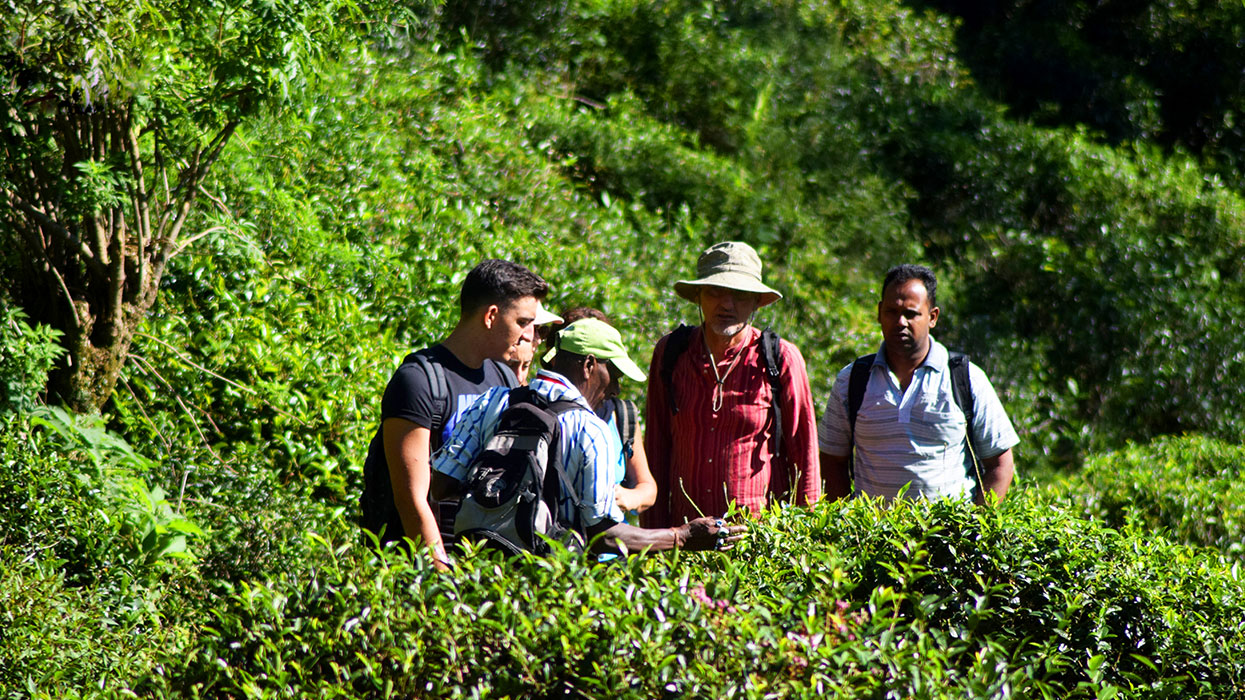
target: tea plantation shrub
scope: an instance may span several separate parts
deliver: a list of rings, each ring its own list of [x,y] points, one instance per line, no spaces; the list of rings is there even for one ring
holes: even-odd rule
[[[40,426],[28,416],[8,418],[0,426],[0,595],[0,691],[7,697],[58,697],[100,695],[117,690],[148,671],[157,652],[184,646],[188,639],[181,591],[194,585],[192,568],[185,559],[185,536],[199,529],[174,514],[158,489],[147,489],[141,469],[148,464],[89,421],[68,420],[45,413]]]
[[[1146,445],[1133,445],[1121,450],[1091,457],[1080,474],[1069,479],[1064,485],[1088,515],[1102,519],[1108,526],[1120,528],[1127,524],[1160,532],[1174,541],[1214,548],[1236,560],[1245,559],[1245,498],[1242,494],[1242,480],[1245,476],[1245,447],[1195,435],[1162,438]]]
[[[486,556],[464,557],[452,573],[438,576],[423,558],[372,558],[358,547],[321,542],[326,555],[318,568],[235,586],[192,652],[172,659],[143,683],[149,693],[203,697],[827,697],[1108,697],[1222,697],[1245,692],[1245,661],[1237,652],[1245,642],[1245,589],[1217,560],[1137,530],[1114,530],[1064,514],[1051,497],[1029,490],[990,512],[955,503],[880,506],[862,501],[772,512],[753,525],[750,540],[732,555],[679,553],[596,567],[571,554],[514,563]]]
[[[9,306],[0,298],[0,413],[29,410],[35,407],[40,393],[44,391],[47,383],[47,374],[65,350],[56,343],[62,333],[46,325],[29,325],[25,312]]]

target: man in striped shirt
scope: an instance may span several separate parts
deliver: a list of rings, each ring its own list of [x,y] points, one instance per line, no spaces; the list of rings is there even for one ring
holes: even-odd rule
[[[572,498],[559,498],[559,506],[564,521],[583,523],[588,539],[604,533],[597,546],[602,551],[618,553],[665,550],[679,547],[691,549],[730,549],[746,530],[746,526],[728,526],[720,519],[702,518],[677,527],[648,530],[626,524],[614,496],[623,462],[622,445],[617,433],[593,412],[607,396],[617,394],[621,375],[643,382],[645,375],[627,355],[618,330],[595,318],[577,320],[560,332],[550,366],[539,371],[529,387],[549,402],[567,400],[579,403],[584,410],[572,410],[559,414],[561,464],[579,499],[579,513]],[[500,386],[483,394],[460,418],[443,447],[435,454],[433,488],[438,497],[457,494],[477,456],[484,450],[510,403],[510,390]]]
[[[1014,474],[1012,448],[1019,440],[991,384],[980,368],[970,363],[967,370],[975,414],[971,427],[955,399],[949,351],[929,335],[939,319],[940,309],[936,305],[936,279],[932,271],[922,266],[902,265],[891,269],[885,278],[877,315],[885,339],[868,369],[868,379],[853,428],[848,411],[852,364],[840,371],[818,428],[822,470],[829,498],[841,498],[851,493],[853,477],[856,492],[892,499],[902,494],[909,498],[970,497],[982,504],[988,491],[1000,500],[1006,495]],[[980,476],[966,445],[973,448],[981,464]],[[849,474],[849,458],[855,450],[853,474]],[[974,437],[970,446],[965,436],[970,428]]]
[[[686,347],[666,368],[669,384],[662,377],[667,345],[677,341],[679,330],[660,339],[653,353],[647,403],[645,448],[658,489],[657,503],[642,515],[642,522],[651,527],[670,526],[701,515],[721,516],[732,502],[754,514],[773,502],[790,502],[807,506],[821,497],[814,412],[804,359],[795,345],[779,339],[777,356],[778,382],[770,383],[763,353],[762,332],[751,325],[755,310],[781,299],[782,294],[762,283],[760,257],[746,243],[726,242],[713,245],[698,258],[698,278],[675,283],[676,294],[698,305],[702,321],[686,338]]]

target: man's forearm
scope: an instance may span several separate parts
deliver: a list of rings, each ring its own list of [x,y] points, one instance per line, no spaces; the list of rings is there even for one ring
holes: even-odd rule
[[[820,456],[821,475],[823,479],[825,496],[829,500],[836,500],[847,497],[850,493],[851,487],[848,471],[848,463],[849,457],[831,455],[821,451]]]
[[[1006,495],[1014,478],[1014,464],[1012,452],[1010,449],[1000,455],[983,460],[982,488],[974,501],[980,505],[985,503],[985,495],[988,490],[997,496],[997,500],[1002,501]]]
[[[680,546],[688,537],[687,526],[649,529],[636,527],[625,523],[615,523],[605,529],[590,530],[590,536],[602,535],[596,541],[594,547],[596,551],[608,553],[636,553],[644,551],[665,551]]]

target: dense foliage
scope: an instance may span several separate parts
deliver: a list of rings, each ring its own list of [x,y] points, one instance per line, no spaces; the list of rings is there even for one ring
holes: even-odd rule
[[[188,204],[150,302],[129,319],[115,387],[98,418],[40,406],[48,368],[76,368],[82,354],[43,308],[88,290],[91,262],[71,273],[4,245],[0,268],[0,688],[5,696],[396,697],[606,696],[623,697],[1226,697],[1245,693],[1245,589],[1239,579],[1245,503],[1239,495],[1245,343],[1232,314],[1245,303],[1244,220],[1234,107],[1242,100],[1232,41],[1243,34],[1239,11],[1222,4],[1208,14],[1152,2],[1100,32],[1107,9],[1047,2],[1043,34],[1023,32],[1037,5],[986,15],[960,4],[639,1],[415,4],[391,8],[404,22],[342,2],[105,3],[98,13],[17,1],[4,16],[2,144],[0,241],[45,224],[14,213],[14,193],[37,191],[19,166],[61,174],[38,182],[45,211],[90,230],[134,220],[138,190]],[[483,256],[524,261],[553,283],[551,307],[591,304],[611,313],[636,359],[695,309],[670,293],[707,243],[746,239],[763,255],[766,280],[787,295],[757,318],[802,348],[819,404],[841,366],[876,347],[876,282],[897,261],[927,262],[940,272],[941,338],[986,367],[1018,428],[1021,483],[1000,509],[856,502],[766,514],[737,555],[667,555],[596,567],[570,556],[513,565],[467,556],[451,575],[435,575],[423,557],[379,556],[361,546],[354,521],[361,466],[384,384],[400,356],[450,330],[461,276]],[[19,120],[109,120],[121,113],[72,109],[88,94],[130,114],[143,178],[122,152],[76,161],[60,140],[22,138]],[[1075,72],[1093,102],[1010,76],[1024,62]],[[1196,103],[1169,100],[1175,67],[1194,64],[1215,76]],[[177,175],[199,152],[217,159],[179,187]],[[69,282],[29,302],[52,269]],[[101,249],[137,255],[137,239],[114,238]],[[1188,46],[1222,48],[1222,69],[1206,59]],[[170,173],[167,192],[150,166],[159,155]]]

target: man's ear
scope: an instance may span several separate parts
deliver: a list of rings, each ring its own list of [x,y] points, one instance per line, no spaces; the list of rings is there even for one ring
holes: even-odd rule
[[[930,318],[931,316],[930,326],[931,328],[935,326],[940,315],[940,311],[939,307],[933,307],[930,311]]]
[[[484,311],[482,316],[483,324],[486,329],[492,329],[492,328],[500,313],[500,307],[497,305],[489,305]]]

